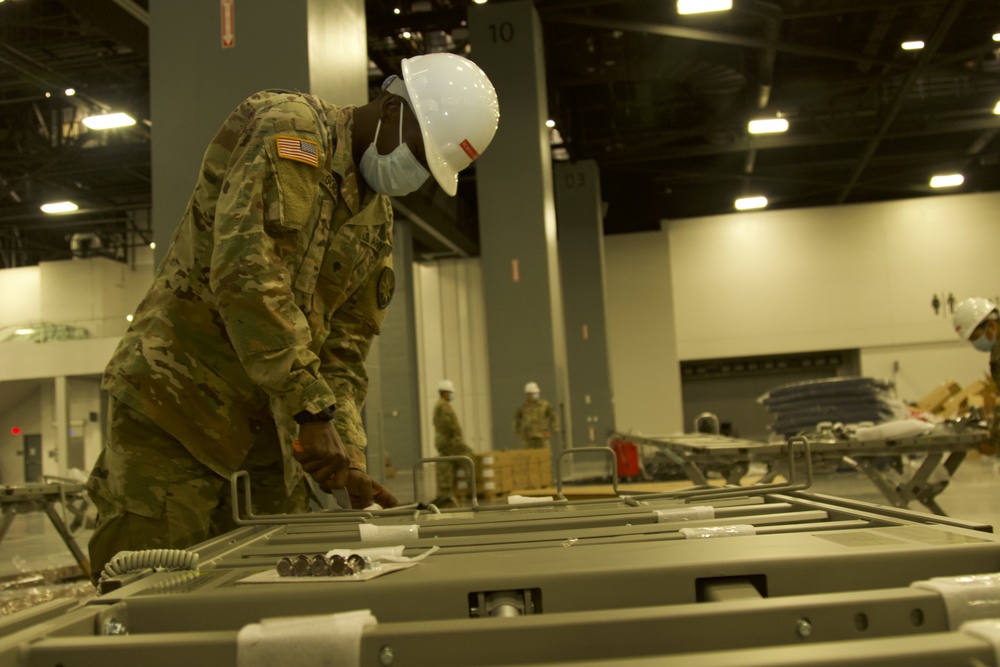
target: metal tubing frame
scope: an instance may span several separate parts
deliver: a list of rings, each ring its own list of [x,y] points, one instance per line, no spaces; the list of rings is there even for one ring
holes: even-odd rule
[[[429,463],[444,462],[454,462],[461,463],[467,467],[469,471],[471,506],[472,510],[479,510],[477,495],[475,463],[472,458],[464,455],[449,455],[447,456],[428,457],[419,459],[413,464],[413,477],[414,499],[418,498],[420,489],[418,472],[425,465]],[[438,513],[442,510],[431,504]]]

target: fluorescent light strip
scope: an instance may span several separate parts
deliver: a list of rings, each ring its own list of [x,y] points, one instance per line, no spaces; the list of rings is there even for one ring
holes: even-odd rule
[[[901,44],[901,48],[904,50],[919,50],[925,48],[925,43],[921,40],[914,40],[912,41],[906,41]]]
[[[764,208],[767,206],[768,202],[767,198],[763,196],[755,196],[736,199],[734,205],[737,210],[748,210]]]
[[[930,181],[930,187],[935,188],[955,187],[961,185],[964,181],[964,175],[956,173],[954,174],[946,174],[933,176]]]
[[[748,125],[748,131],[752,134],[777,133],[788,131],[789,123],[787,119],[781,118],[772,118],[770,119],[759,119],[750,121]]]
[[[732,10],[732,0],[677,0],[677,14],[684,15]]]
[[[114,113],[91,116],[83,119],[82,123],[90,129],[98,130],[102,130],[135,125],[137,121],[124,113]]]
[[[63,201],[61,202],[53,202],[44,204],[40,207],[43,212],[50,214],[69,213],[78,210],[78,206],[74,203],[70,201]]]

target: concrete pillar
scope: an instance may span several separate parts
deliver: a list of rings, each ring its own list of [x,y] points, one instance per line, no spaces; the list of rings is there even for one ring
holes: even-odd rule
[[[608,434],[615,429],[609,363],[605,303],[603,224],[603,211],[598,165],[593,159],[574,163],[562,162],[554,164],[554,186],[559,238],[559,254],[567,335],[567,350],[571,423],[576,446],[596,446],[606,444]]]
[[[497,89],[500,108],[499,130],[488,150],[475,162],[484,288],[487,321],[494,449],[505,449],[519,446],[512,428],[513,414],[524,398],[524,383],[535,380],[540,386],[542,395],[560,410],[564,429],[571,423],[567,394],[567,363],[553,195],[550,147],[548,136],[546,88],[540,20],[531,2],[521,1],[470,7],[468,14],[473,59],[485,70]],[[553,439],[553,455],[572,443],[572,434],[567,430]]]
[[[69,414],[68,382],[66,376],[55,376],[54,381],[54,399],[53,404],[56,453],[56,475],[63,476],[67,473],[68,466]]]

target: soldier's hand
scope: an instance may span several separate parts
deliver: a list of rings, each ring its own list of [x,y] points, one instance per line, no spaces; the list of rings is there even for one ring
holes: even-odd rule
[[[294,456],[302,466],[303,470],[311,476],[323,490],[341,489],[347,485],[350,462],[344,445],[332,422],[309,422],[300,427],[298,443]]]
[[[350,469],[347,484],[347,489],[353,509],[364,509],[376,503],[385,508],[397,507],[400,503],[391,492],[364,472],[357,469]]]

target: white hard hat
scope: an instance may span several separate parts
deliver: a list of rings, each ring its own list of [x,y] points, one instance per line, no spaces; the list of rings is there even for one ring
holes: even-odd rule
[[[438,392],[444,391],[455,392],[454,384],[449,380],[445,379],[441,380],[438,386]]]
[[[499,108],[495,88],[481,68],[467,58],[449,53],[435,53],[403,59],[401,65],[405,92],[395,82],[385,87],[388,91],[402,96],[407,100],[417,119],[421,130],[429,169],[443,190],[452,197],[457,193],[457,173],[469,166],[490,144],[497,129],[499,118]]]
[[[959,337],[964,341],[968,341],[976,328],[992,313],[997,309],[996,305],[987,299],[979,297],[973,297],[962,301],[957,305],[953,317],[954,328]]]
[[[524,389],[525,393],[540,393],[540,390],[538,384],[534,382],[528,382]]]

